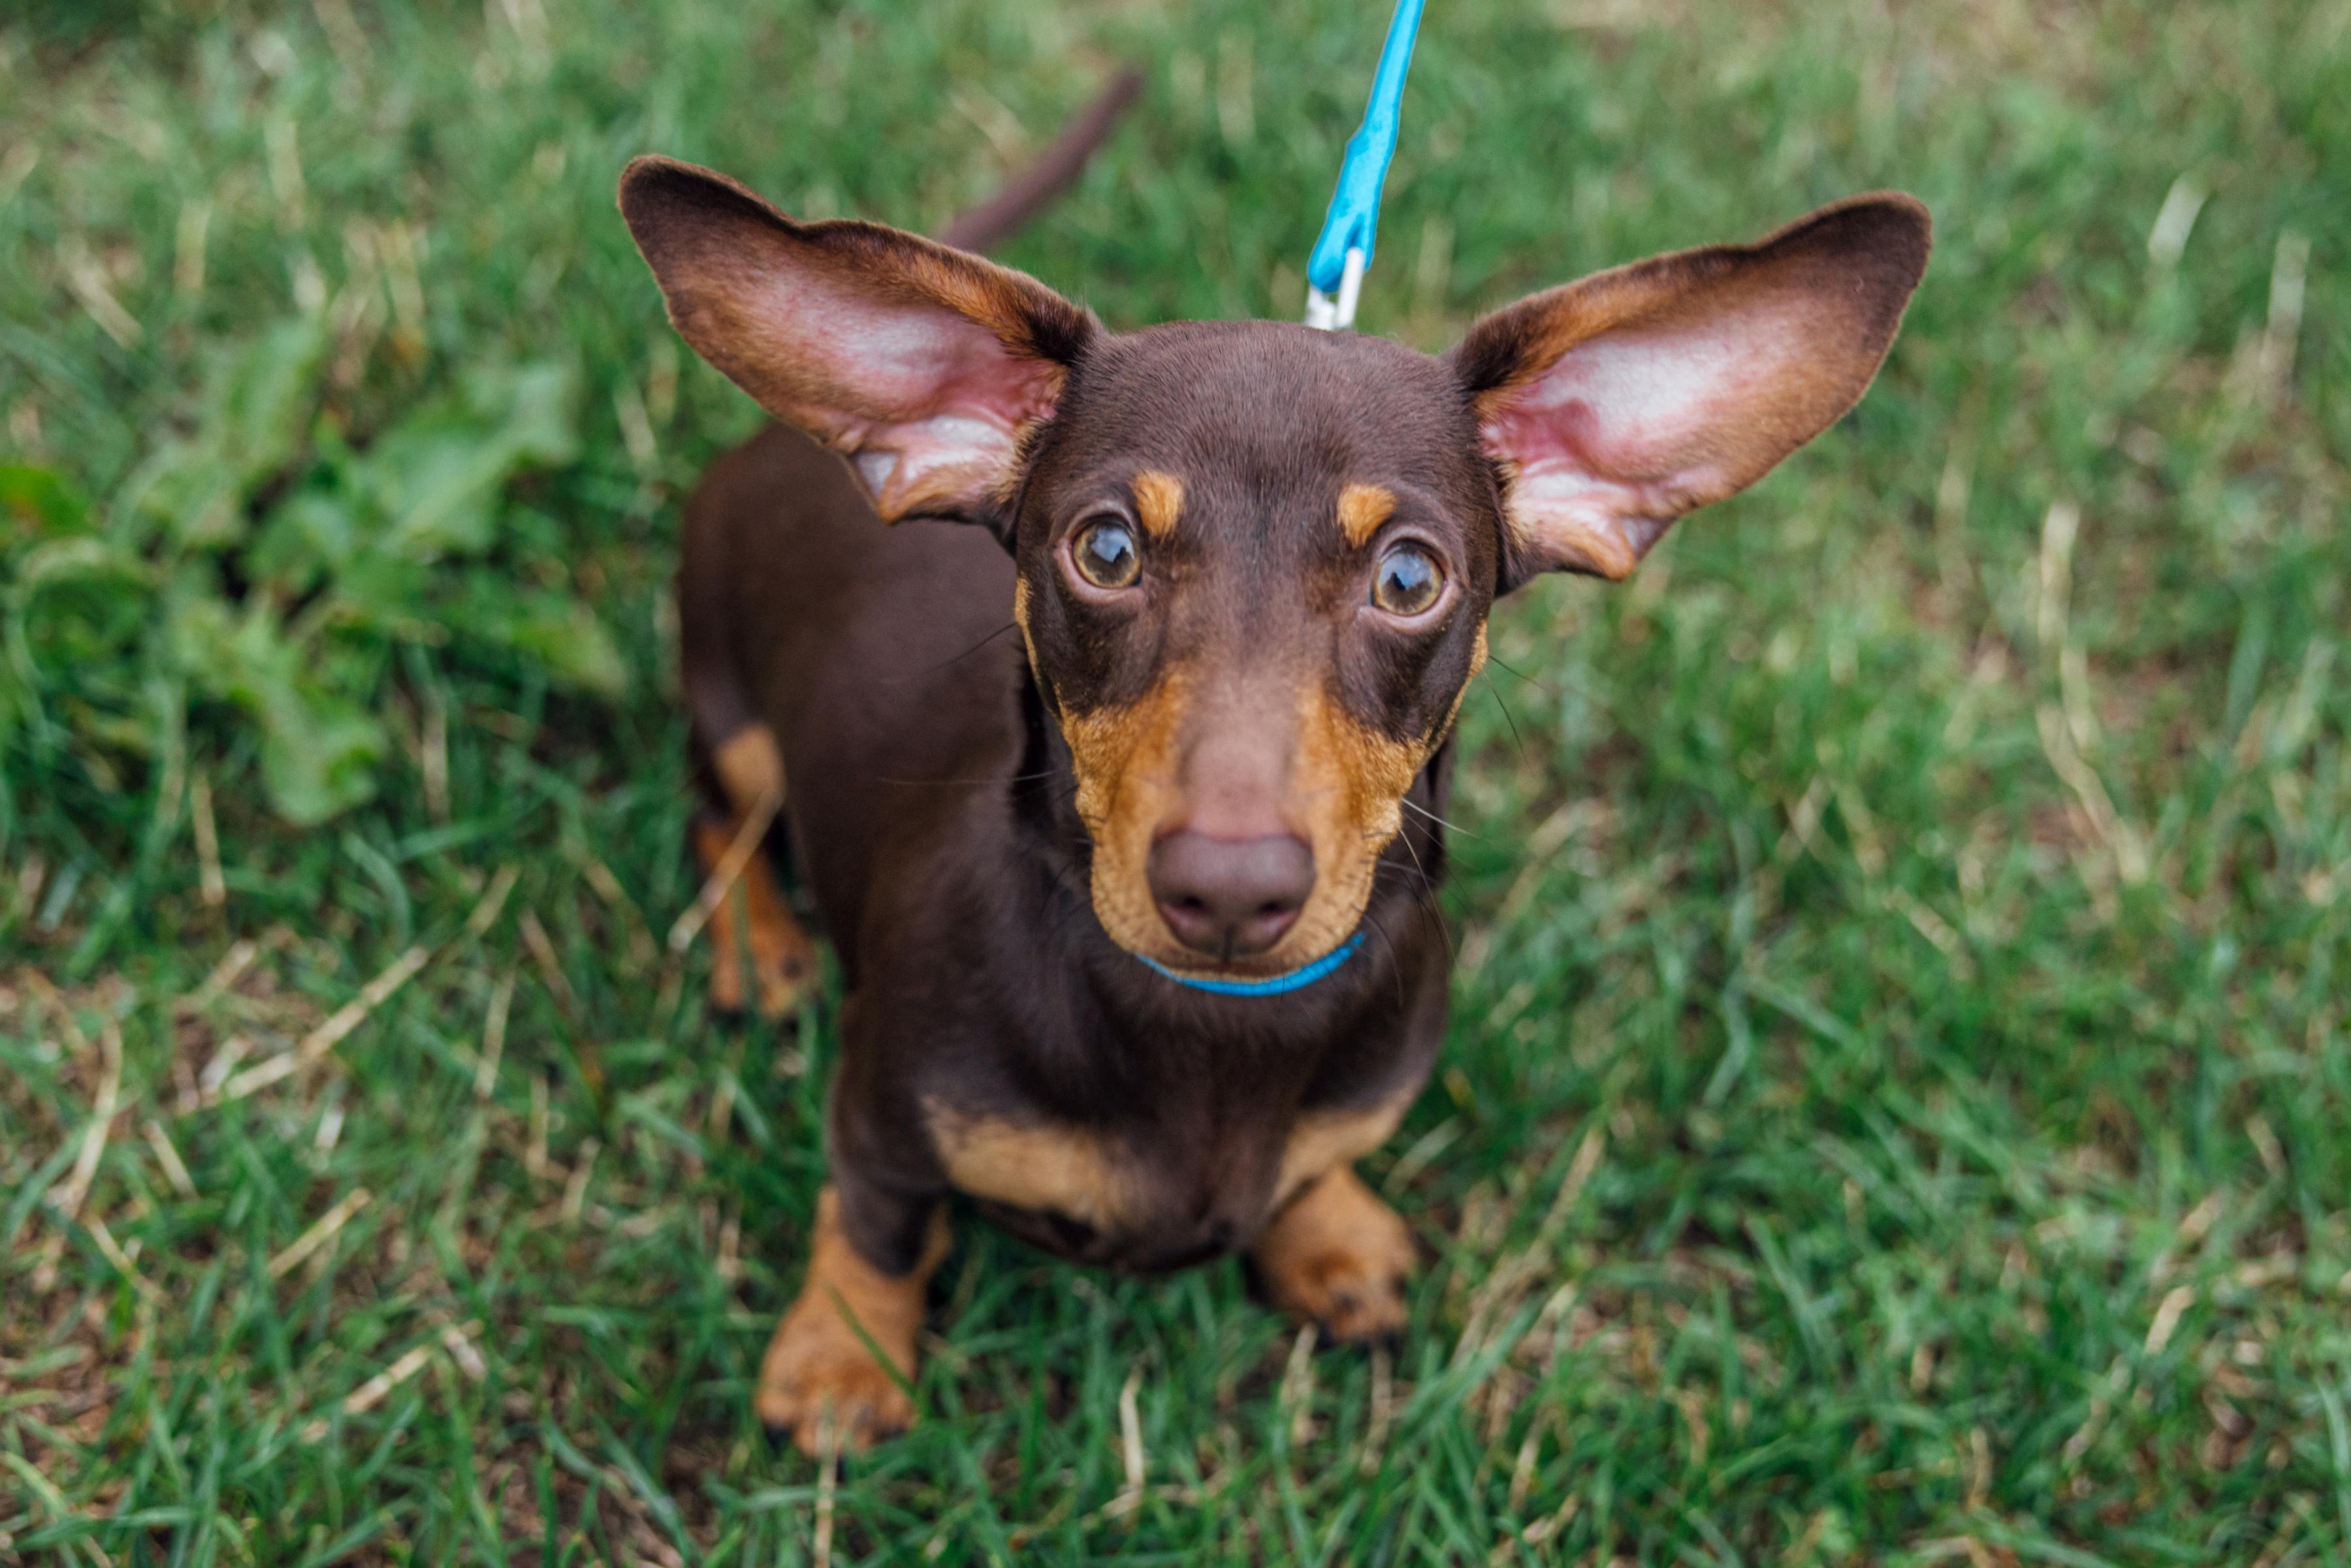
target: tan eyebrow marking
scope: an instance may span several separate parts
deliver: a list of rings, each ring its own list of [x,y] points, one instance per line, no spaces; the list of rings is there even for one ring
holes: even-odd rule
[[[1341,491],[1337,509],[1339,527],[1352,547],[1362,548],[1394,512],[1396,499],[1392,492],[1381,486],[1350,482]]]
[[[1153,537],[1164,537],[1175,528],[1182,509],[1185,493],[1182,482],[1172,475],[1158,470],[1144,470],[1135,476],[1131,485],[1140,521],[1146,533]]]

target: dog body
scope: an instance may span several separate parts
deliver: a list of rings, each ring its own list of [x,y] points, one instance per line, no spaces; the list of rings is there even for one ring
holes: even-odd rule
[[[1442,360],[1378,340],[1264,322],[1176,323],[1118,335],[1039,283],[955,248],[862,222],[797,223],[720,175],[648,158],[623,178],[622,207],[687,341],[785,422],[720,461],[689,506],[680,591],[685,685],[714,809],[695,837],[715,876],[743,866],[748,927],[715,910],[714,999],[788,1008],[811,976],[810,946],[761,861],[741,855],[775,810],[843,969],[841,1045],[810,1272],[762,1366],[759,1410],[815,1452],[826,1425],[853,1445],[904,1422],[925,1280],[946,1249],[943,1200],[958,1190],[1014,1232],[1081,1260],[1159,1270],[1246,1248],[1275,1303],[1352,1339],[1403,1326],[1409,1232],[1350,1168],[1392,1132],[1428,1071],[1445,1027],[1447,940],[1435,904],[1453,721],[1484,656],[1493,599],[1547,570],[1625,577],[1676,517],[1749,485],[1854,403],[1877,371],[1927,260],[1925,210],[1896,194],[1832,205],[1757,244],[1665,256],[1533,296],[1483,319]]]
[[[1077,1260],[1150,1270],[1196,1261],[1254,1239],[1284,1188],[1382,1142],[1426,1074],[1445,1022],[1445,933],[1425,893],[1441,865],[1441,755],[1415,781],[1411,821],[1382,857],[1383,884],[1364,915],[1378,936],[1324,980],[1280,997],[1229,997],[1194,991],[1152,971],[1110,939],[1090,909],[1085,836],[1066,747],[1044,712],[1011,626],[1014,563],[982,530],[921,520],[885,530],[838,458],[796,433],[775,426],[716,464],[688,508],[680,586],[686,682],[705,752],[716,755],[756,725],[777,737],[787,779],[789,848],[842,968],[841,1065],[831,1093],[829,1155],[851,1244],[893,1273],[914,1266],[935,1204],[956,1186],[1018,1235]]]

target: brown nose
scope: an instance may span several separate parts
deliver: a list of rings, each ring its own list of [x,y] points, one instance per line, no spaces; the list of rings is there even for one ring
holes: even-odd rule
[[[1222,958],[1259,953],[1271,946],[1290,925],[1313,888],[1316,872],[1309,845],[1294,836],[1278,834],[1242,840],[1219,839],[1190,830],[1161,836],[1149,852],[1148,883],[1163,918],[1185,946]]]

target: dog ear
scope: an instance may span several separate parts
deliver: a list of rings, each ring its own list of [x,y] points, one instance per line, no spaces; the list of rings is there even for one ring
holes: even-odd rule
[[[1743,489],[1855,405],[1879,368],[1928,260],[1931,223],[1916,199],[1891,193],[1861,196],[1821,209],[1752,246],[1708,247],[1651,258],[1531,296],[1477,322],[1449,359],[1474,401],[1484,448],[1501,474],[1505,517],[1505,590],[1542,570],[1562,570],[1624,579],[1677,517]]]
[[[631,232],[663,289],[671,320],[690,346],[775,414],[846,455],[883,520],[918,515],[1002,525],[1026,431],[1052,415],[1069,367],[1097,327],[1091,314],[1024,275],[907,233],[856,220],[799,223],[726,176],[672,160],[648,157],[632,162],[621,181],[619,203]]]

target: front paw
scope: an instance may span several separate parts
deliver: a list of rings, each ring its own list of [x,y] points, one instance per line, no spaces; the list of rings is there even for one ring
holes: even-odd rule
[[[771,1433],[790,1432],[802,1453],[820,1458],[829,1441],[836,1448],[860,1453],[876,1441],[904,1431],[914,1419],[914,1406],[900,1380],[910,1379],[914,1364],[914,1344],[884,1345],[896,1367],[885,1367],[844,1321],[840,1307],[831,1301],[817,1301],[814,1288],[803,1293],[771,1340],[763,1360],[756,1400],[757,1414]]]
[[[1405,1287],[1415,1262],[1415,1249],[1405,1223],[1365,1186],[1350,1168],[1341,1166],[1320,1178],[1276,1218],[1254,1247],[1252,1257],[1273,1303],[1285,1312],[1317,1323],[1335,1341],[1357,1342],[1395,1335],[1405,1328],[1408,1315]]]
[[[944,1218],[935,1214],[922,1257],[914,1269],[901,1275],[884,1274],[852,1249],[841,1225],[838,1195],[830,1185],[820,1193],[808,1278],[765,1353],[755,1398],[756,1412],[772,1433],[790,1431],[802,1452],[820,1458],[831,1448],[858,1452],[911,1425],[916,1413],[907,1388],[914,1374],[927,1280],[947,1247]]]

